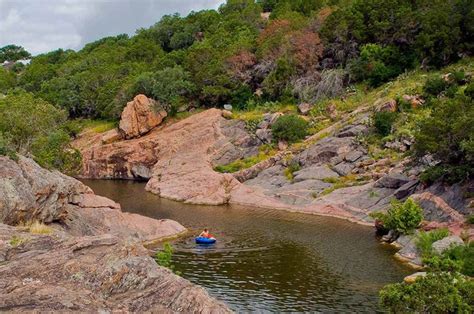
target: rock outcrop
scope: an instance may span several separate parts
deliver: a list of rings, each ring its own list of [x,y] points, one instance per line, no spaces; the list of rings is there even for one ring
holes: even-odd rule
[[[167,115],[167,113],[164,109],[160,107],[159,103],[152,99],[148,98],[144,95],[137,95],[133,100],[127,104],[122,113],[119,128],[120,131],[126,139],[136,138],[145,134],[160,124]]]
[[[205,313],[224,313],[229,312],[225,305],[211,298],[205,290],[174,274],[167,269],[158,266],[154,260],[148,256],[148,251],[138,243],[131,243],[109,234],[94,236],[76,237],[41,235],[32,234],[17,228],[0,224],[0,300],[0,311],[81,312],[158,312],[163,313],[182,312]]]
[[[97,141],[88,142],[87,147],[81,149],[84,159],[83,176],[91,178],[139,178],[148,179],[147,190],[166,198],[196,204],[222,204],[229,203],[276,208],[335,216],[367,224],[372,224],[371,212],[386,209],[393,197],[402,200],[414,194],[419,198],[427,218],[441,222],[460,222],[463,216],[472,212],[467,203],[461,201],[464,190],[456,188],[455,192],[438,187],[436,191],[425,190],[417,179],[420,169],[409,166],[410,159],[393,160],[389,158],[373,159],[369,157],[368,150],[358,139],[370,131],[368,111],[356,110],[345,119],[309,138],[302,149],[295,151],[283,150],[266,160],[232,175],[218,173],[212,170],[216,165],[224,165],[239,159],[257,154],[259,146],[271,140],[271,126],[281,114],[265,114],[256,127],[255,134],[250,134],[243,121],[223,118],[220,110],[210,109],[173,124],[156,128],[141,138],[107,144]],[[428,192],[442,197],[447,206],[440,201],[421,193]],[[289,175],[289,164],[296,165],[296,170]]]
[[[32,160],[21,156],[17,162],[5,157],[0,157],[0,311],[66,311],[95,312],[103,311],[138,312],[146,311],[157,312],[228,312],[227,307],[209,296],[205,290],[157,265],[141,243],[158,240],[177,235],[185,231],[184,227],[172,220],[156,220],[138,215],[121,212],[120,205],[106,198],[95,195],[92,190],[80,182],[56,171],[52,172],[41,168]],[[46,232],[37,235],[30,227],[21,227],[30,220],[48,224]]]

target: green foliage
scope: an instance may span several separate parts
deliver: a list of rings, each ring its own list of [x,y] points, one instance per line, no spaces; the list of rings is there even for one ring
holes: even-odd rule
[[[474,100],[474,82],[472,82],[465,88],[464,93],[464,95],[468,97],[472,100]]]
[[[408,65],[400,64],[403,57],[396,47],[392,46],[384,47],[378,44],[367,44],[362,46],[359,58],[350,64],[351,73],[356,80],[367,80],[370,85],[376,87],[403,72],[404,68],[408,67]]]
[[[177,271],[176,272],[174,266],[172,263],[172,258],[174,250],[170,243],[166,242],[165,244],[164,242],[163,250],[159,251],[156,252],[155,257],[155,261],[156,261],[158,265],[168,268],[178,275],[181,273]]]
[[[14,88],[16,85],[16,76],[14,72],[3,69],[0,65],[0,94],[5,94],[10,89]]]
[[[39,165],[48,169],[59,169],[67,174],[76,174],[79,170],[82,158],[80,153],[78,150],[70,148],[69,144],[70,142],[70,136],[64,130],[56,130],[47,135],[41,136],[35,140],[35,141],[32,145],[31,151]]]
[[[384,287],[380,292],[380,302],[383,307],[390,312],[395,313],[409,313],[413,312],[420,313],[472,313],[474,305],[474,282],[456,273],[442,272],[428,273],[427,276],[419,278],[412,284],[401,283],[391,284]]]
[[[473,225],[474,223],[474,214],[470,214],[472,215],[469,215],[466,221],[467,223]]]
[[[308,131],[308,122],[302,118],[296,115],[293,114],[289,115],[284,115],[278,118],[276,122],[272,126],[272,133],[276,140],[283,140],[293,143],[298,141],[302,139],[307,135]]]
[[[416,244],[417,248],[421,251],[422,255],[424,258],[428,258],[432,256],[433,255],[432,244],[437,241],[449,236],[449,232],[448,230],[443,228],[444,229],[438,229],[431,231],[427,232],[421,231],[417,236]]]
[[[460,272],[467,276],[474,277],[474,241],[466,245],[457,245],[450,248],[444,251],[442,255],[432,255],[428,257],[423,259],[424,264],[427,266],[430,271],[441,271]]]
[[[257,155],[237,160],[226,165],[219,165],[213,168],[216,172],[225,173],[234,173],[239,171],[245,169],[249,168],[258,163],[267,159],[272,156],[276,153],[275,149],[269,145],[262,145],[259,150],[259,154]]]
[[[394,199],[391,201],[391,205],[386,214],[380,213],[375,214],[376,216],[372,215],[372,216],[381,220],[383,224],[387,229],[394,230],[401,233],[406,234],[412,233],[414,229],[418,227],[423,219],[423,212],[422,208],[409,198],[403,203]]]
[[[32,55],[23,48],[23,47],[15,45],[8,45],[1,48],[0,49],[0,64],[4,62],[5,61],[11,61],[13,62],[19,60],[25,59],[29,59]]]
[[[446,90],[449,84],[442,78],[438,76],[434,76],[434,77],[429,78],[426,82],[423,88],[423,89],[425,96],[428,96],[435,97],[442,93],[442,92]]]
[[[14,160],[18,159],[17,158],[14,148],[12,146],[10,139],[2,134],[2,132],[0,132],[0,156],[7,156]]]
[[[382,135],[380,136],[385,136],[389,135],[392,131],[392,127],[395,122],[397,118],[397,113],[395,112],[381,111],[382,112],[378,112],[374,113],[373,118],[373,124],[378,134]]]
[[[294,173],[300,170],[301,168],[301,167],[298,161],[294,160],[292,160],[288,165],[285,170],[284,173],[288,180],[292,181],[294,178]]]
[[[65,121],[66,117],[65,113],[46,102],[41,99],[36,98],[31,94],[19,91],[17,94],[12,94],[0,100],[0,132],[10,137],[11,143],[14,149],[20,153],[25,153],[29,151],[33,142],[42,136],[48,135],[51,131],[56,129],[59,125]]]
[[[432,111],[431,116],[422,120],[415,135],[415,145],[414,149],[415,155],[421,157],[427,154],[432,154],[434,158],[441,161],[443,165],[447,166],[447,170],[453,174],[453,177],[468,177],[472,175],[474,170],[472,166],[474,159],[474,122],[474,102],[470,99],[463,95],[456,95],[456,98],[438,99],[432,101]],[[436,174],[441,173],[441,170],[437,169]]]

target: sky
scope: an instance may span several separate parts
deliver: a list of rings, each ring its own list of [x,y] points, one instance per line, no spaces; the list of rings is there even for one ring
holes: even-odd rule
[[[79,50],[87,43],[104,37],[126,33],[132,35],[137,29],[150,26],[157,22],[164,15],[178,12],[182,15],[186,15],[192,10],[197,11],[203,9],[216,9],[225,0],[0,0],[0,48],[10,43],[22,46],[33,55],[51,51],[59,48]]]

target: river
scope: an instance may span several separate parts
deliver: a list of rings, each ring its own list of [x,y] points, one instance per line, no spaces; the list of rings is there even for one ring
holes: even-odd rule
[[[381,244],[374,236],[373,228],[362,226],[338,219],[273,210],[249,208],[234,206],[205,206],[187,205],[163,199],[145,191],[145,183],[122,181],[104,181],[82,180],[98,194],[108,197],[121,204],[123,211],[132,212],[159,219],[175,219],[197,235],[206,226],[218,240],[217,244],[209,247],[195,245],[192,235],[172,243],[175,250],[173,261],[175,268],[185,278],[206,288],[210,294],[225,302],[235,311],[286,312],[314,311],[319,312],[372,312],[378,310],[378,291],[386,284],[400,281],[411,271],[393,258],[394,251],[391,247]]]

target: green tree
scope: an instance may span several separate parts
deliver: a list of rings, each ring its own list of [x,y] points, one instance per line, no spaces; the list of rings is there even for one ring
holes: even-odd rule
[[[10,136],[13,147],[19,152],[23,154],[29,151],[33,142],[40,136],[47,135],[50,131],[55,129],[66,120],[66,115],[63,111],[59,110],[50,104],[41,99],[37,99],[31,94],[23,92],[19,92],[14,94],[10,94],[6,97],[0,100],[0,132]]]
[[[24,49],[23,47],[15,45],[8,45],[1,48],[0,49],[0,63],[2,63],[5,61],[10,61],[14,62],[19,60],[31,58],[31,54]]]

